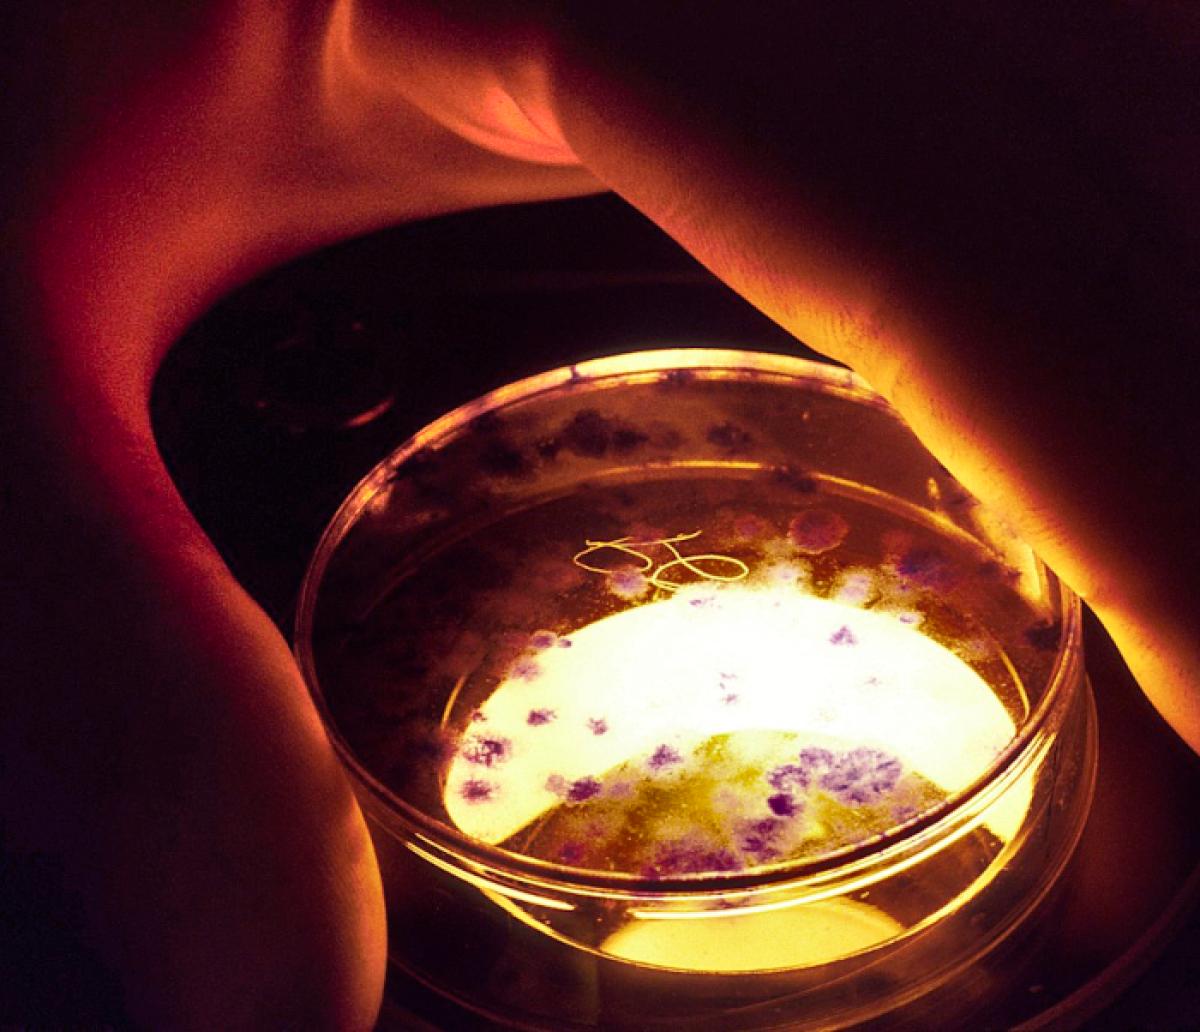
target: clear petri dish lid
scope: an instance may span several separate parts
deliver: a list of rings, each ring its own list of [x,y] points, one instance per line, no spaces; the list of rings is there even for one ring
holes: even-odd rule
[[[383,462],[351,493],[323,538],[303,589],[297,631],[297,653],[337,746],[362,782],[416,834],[493,862],[593,879],[669,882],[821,869],[916,834],[988,788],[1028,748],[1078,643],[1077,604],[1013,533],[939,466],[886,403],[848,370],[779,356],[687,348],[634,354],[549,372],[495,392],[433,423]],[[1007,810],[988,813],[988,831],[1003,840],[1021,824],[1021,801],[1009,792]]]

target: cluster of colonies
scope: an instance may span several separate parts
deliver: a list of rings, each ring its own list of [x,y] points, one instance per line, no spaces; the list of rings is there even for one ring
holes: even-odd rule
[[[882,748],[836,741],[801,741],[797,731],[741,731],[714,735],[685,749],[665,742],[596,776],[550,775],[543,787],[558,803],[509,843],[524,852],[571,865],[638,873],[651,878],[706,872],[732,871],[822,852],[882,834],[942,801],[944,793]],[[661,569],[680,568],[699,580],[728,582],[738,578],[725,572],[733,563],[750,573],[742,560],[701,550],[697,532],[670,537],[640,526],[635,533],[606,543],[589,541],[575,565],[604,579],[608,591],[629,602],[654,587],[674,590],[686,585],[658,582]],[[900,602],[915,591],[952,592],[967,574],[1004,576],[1012,572],[993,562],[994,570],[969,570],[937,547],[914,541],[908,533],[884,535],[886,560],[879,569],[845,568],[828,591],[839,602],[869,608],[885,594]],[[842,547],[852,529],[844,517],[831,509],[811,505],[793,514],[783,536],[758,514],[738,514],[719,535],[722,540],[747,542],[765,561],[752,580],[771,587],[782,579],[803,590],[808,562]],[[470,807],[505,803],[497,768],[513,757],[513,741],[500,735],[474,734],[461,745],[460,757],[475,770],[457,784],[457,796]],[[542,675],[538,652],[573,646],[570,638],[538,630],[507,672],[509,681],[534,682]],[[583,412],[563,433],[574,451],[589,452],[584,436],[594,441],[596,455],[613,445],[610,426]],[[1024,637],[1036,649],[1054,649],[1061,627],[1047,622],[1031,626]],[[524,725],[535,730],[560,721],[554,706],[535,705],[524,716]],[[712,583],[709,595],[693,580],[686,601],[692,607],[712,606],[723,585]],[[735,427],[721,426],[708,435],[711,443],[738,449],[746,444]],[[830,631],[827,644],[839,648],[858,645],[855,629],[843,624]],[[733,674],[720,674],[723,704],[741,702]],[[590,735],[607,735],[609,718],[591,715],[584,726]],[[921,613],[906,608],[891,614],[907,625],[921,622]],[[733,739],[762,738],[752,749]],[[477,711],[476,730],[487,720]]]
[[[842,749],[810,744],[796,750],[796,733],[752,732],[741,735],[759,740],[738,743],[738,733],[712,736],[686,755],[668,742],[600,777],[567,778],[552,774],[546,786],[561,802],[518,844],[524,853],[575,866],[635,873],[647,878],[734,871],[797,858],[867,839],[895,826],[940,800],[940,794],[888,752],[868,745]],[[504,740],[479,736],[463,745],[463,758],[482,768],[492,768],[511,757],[511,744]],[[498,801],[497,787],[484,777],[465,780],[460,794],[471,805]],[[762,759],[782,757],[782,762],[763,764]]]

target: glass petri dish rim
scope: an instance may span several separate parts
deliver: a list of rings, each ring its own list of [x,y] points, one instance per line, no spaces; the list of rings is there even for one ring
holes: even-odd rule
[[[323,574],[345,534],[406,460],[463,429],[480,416],[582,382],[650,383],[665,374],[684,373],[709,379],[763,379],[800,381],[806,388],[878,408],[903,424],[901,415],[859,375],[844,367],[782,354],[726,348],[674,347],[642,350],[580,362],[518,380],[471,400],[429,423],[380,461],[348,494],[322,533],[300,588],[294,625],[293,652],[333,747],[350,773],[397,821],[429,847],[497,875],[588,895],[614,893],[631,898],[709,895],[814,881],[868,861],[886,865],[890,856],[924,840],[935,840],[940,826],[950,830],[969,808],[1033,752],[1041,733],[1076,672],[1082,641],[1082,617],[1080,599],[1037,558],[1037,567],[1056,591],[1061,610],[1061,630],[1045,691],[1010,741],[977,779],[928,810],[864,842],[850,844],[815,857],[756,866],[747,871],[680,874],[651,879],[631,873],[596,871],[534,858],[473,839],[401,799],[361,764],[334,722],[320,686],[311,645],[312,622]]]

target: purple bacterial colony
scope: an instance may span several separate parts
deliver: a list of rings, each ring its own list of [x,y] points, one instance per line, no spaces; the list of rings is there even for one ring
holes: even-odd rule
[[[818,555],[832,550],[842,544],[849,532],[849,525],[843,517],[832,511],[821,509],[809,509],[794,517],[789,526],[789,537],[799,551],[812,555]]]
[[[641,570],[634,568],[623,568],[615,571],[611,574],[610,583],[612,591],[620,597],[625,598],[634,598],[644,593],[649,586],[649,581]]]
[[[959,579],[959,571],[946,555],[936,548],[927,547],[909,549],[896,563],[896,572],[903,578],[920,586],[936,590],[946,590],[952,588]]]
[[[480,803],[489,801],[494,797],[495,789],[491,783],[478,779],[469,779],[461,785],[461,795],[464,800],[470,803]]]
[[[857,645],[857,639],[850,627],[843,625],[830,636],[829,641],[831,645],[849,646]]]
[[[735,536],[743,540],[754,540],[766,537],[771,529],[770,524],[760,517],[754,514],[744,514],[736,519],[733,526]]]
[[[835,756],[830,750],[819,747],[805,747],[798,755],[800,765],[808,771],[829,768],[834,762]]]
[[[771,787],[784,792],[797,789],[806,789],[811,781],[811,774],[807,767],[795,764],[785,764],[774,769],[767,774],[767,780]]]
[[[743,835],[741,846],[746,852],[758,855],[760,859],[766,859],[776,854],[777,850],[775,839],[782,826],[782,822],[775,818],[766,818],[751,823]]]
[[[682,763],[682,757],[678,751],[666,744],[660,744],[648,760],[648,766],[656,770],[660,770],[666,767]]]
[[[681,838],[662,843],[657,846],[651,860],[642,870],[643,877],[654,879],[676,875],[737,870],[741,865],[736,856],[728,849],[715,848],[699,836]]]
[[[585,777],[577,780],[571,784],[567,794],[567,799],[571,802],[582,802],[599,795],[602,786],[599,780],[593,777]]]
[[[897,758],[877,748],[863,746],[838,754],[819,747],[804,748],[799,754],[799,763],[783,764],[767,773],[766,780],[779,793],[768,798],[768,805],[776,814],[785,815],[779,807],[787,805],[782,800],[796,791],[806,789],[815,781],[818,787],[847,803],[859,805],[875,802],[896,787],[903,772],[901,763]]]
[[[902,772],[901,764],[896,758],[878,749],[867,747],[860,747],[838,756],[819,780],[820,787],[849,803],[858,804],[873,803],[896,786]]]
[[[526,657],[522,657],[515,662],[512,667],[510,676],[514,678],[527,681],[536,679],[541,674],[541,668],[533,659]]]
[[[511,751],[511,744],[508,740],[500,738],[481,737],[470,740],[463,748],[462,755],[470,762],[488,767],[492,767],[508,758]]]
[[[648,435],[634,426],[606,416],[594,409],[586,409],[577,413],[563,429],[561,436],[568,449],[578,455],[590,458],[601,458],[611,450],[619,454],[626,454],[637,449],[649,440]]]
[[[692,741],[666,727],[632,738],[629,753],[610,734],[610,715],[598,704],[592,714],[549,694],[545,675],[559,659],[556,649],[571,647],[570,625],[550,609],[538,611],[532,633],[505,625],[495,663],[507,665],[521,707],[505,718],[534,731],[504,727],[498,714],[488,724],[477,710],[459,745],[463,779],[454,790],[469,805],[514,806],[540,778],[548,794],[520,840],[530,855],[565,864],[642,874],[651,879],[746,870],[815,855],[869,838],[927,810],[937,790],[888,751],[869,745],[839,747],[839,739],[815,734],[802,749],[800,731],[751,728],[744,746],[737,739],[741,725]],[[874,572],[834,554],[851,536],[851,522],[822,503],[818,483],[803,470],[780,467],[775,476],[799,493],[771,512],[769,520],[730,501],[717,508],[717,524],[700,543],[690,523],[675,527],[653,514],[632,521],[621,493],[613,493],[600,530],[573,559],[578,579],[549,594],[586,589],[609,612],[617,595],[623,609],[686,587],[683,611],[704,625],[722,604],[724,584],[703,583],[753,577],[750,586],[787,587],[865,608],[878,597],[896,621],[915,624],[923,619],[912,589],[955,588],[962,570],[974,570],[913,534],[897,531],[883,536]],[[594,410],[584,410],[562,425],[554,449],[592,459],[637,447],[650,438]],[[708,704],[757,706],[757,686],[730,661],[702,676]],[[862,631],[835,618],[818,631],[820,647],[859,651]],[[736,424],[724,423],[706,428],[708,444],[731,454],[754,443]],[[1061,628],[1048,622],[1027,627],[1024,638],[1034,649],[1055,648]],[[488,453],[497,472],[516,476],[520,463],[497,448]],[[541,591],[562,560],[549,560],[534,575]]]
[[[793,817],[802,809],[802,805],[798,803],[789,793],[781,792],[768,797],[767,802],[769,808],[775,815],[783,817]]]

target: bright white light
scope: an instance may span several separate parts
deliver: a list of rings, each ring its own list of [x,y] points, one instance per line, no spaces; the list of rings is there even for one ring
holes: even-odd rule
[[[764,771],[778,762],[779,732],[794,733],[799,741],[879,748],[947,794],[962,789],[979,777],[1016,732],[1013,721],[991,689],[965,661],[895,617],[800,593],[794,586],[704,585],[688,586],[667,598],[602,619],[520,663],[483,706],[448,771],[445,799],[449,816],[464,833],[484,842],[501,843],[563,803],[564,792],[652,755],[663,746],[685,757],[715,735],[730,735],[731,748],[744,750],[747,765],[758,761]],[[987,823],[1006,839],[1024,812],[1019,799],[1012,814]]]

